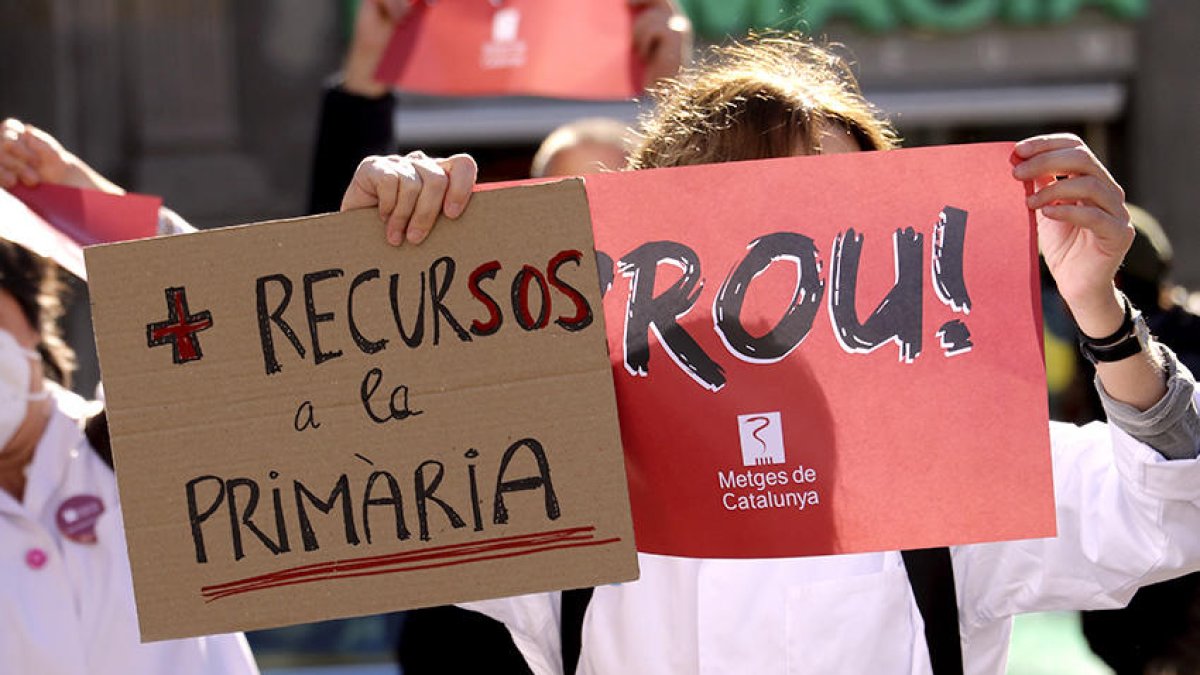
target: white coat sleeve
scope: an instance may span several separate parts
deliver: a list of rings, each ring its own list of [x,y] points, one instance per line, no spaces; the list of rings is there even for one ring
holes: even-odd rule
[[[562,675],[561,635],[560,630],[561,596],[559,592],[533,594],[459,604],[463,608],[479,612],[505,624],[519,650],[535,675]]]
[[[1169,460],[1112,425],[1093,423],[1081,428],[1057,423],[1050,425],[1058,535],[1052,538],[962,546],[953,550],[956,581],[963,626],[968,627],[1026,612],[1119,607],[1127,603],[1137,588],[1200,569],[1200,459]],[[1193,390],[1190,397],[1200,405],[1200,396]]]

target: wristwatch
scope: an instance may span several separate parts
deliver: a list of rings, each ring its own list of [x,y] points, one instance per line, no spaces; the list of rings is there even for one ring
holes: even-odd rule
[[[1079,344],[1082,354],[1093,365],[1099,362],[1116,362],[1134,355],[1146,349],[1151,338],[1148,327],[1141,312],[1136,312],[1127,298],[1122,296],[1124,308],[1124,318],[1121,325],[1113,334],[1100,338],[1092,338],[1080,332]]]

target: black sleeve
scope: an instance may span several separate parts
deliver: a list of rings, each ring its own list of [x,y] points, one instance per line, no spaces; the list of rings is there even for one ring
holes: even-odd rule
[[[378,98],[368,98],[347,93],[337,86],[330,86],[323,95],[311,175],[309,213],[320,213],[338,211],[346,188],[349,184],[360,161],[367,155],[394,153],[393,118],[396,102],[395,95],[390,93]]]

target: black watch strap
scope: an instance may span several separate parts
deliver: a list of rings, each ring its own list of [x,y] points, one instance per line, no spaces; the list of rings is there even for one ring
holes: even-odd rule
[[[1144,349],[1148,333],[1144,320],[1140,313],[1135,313],[1128,299],[1122,295],[1124,310],[1124,317],[1120,326],[1113,334],[1100,338],[1093,338],[1081,333],[1079,344],[1083,356],[1091,363],[1104,362],[1116,362],[1137,354]]]

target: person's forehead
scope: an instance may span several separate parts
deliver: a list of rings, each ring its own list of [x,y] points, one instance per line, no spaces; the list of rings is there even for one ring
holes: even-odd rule
[[[555,152],[547,166],[546,176],[578,175],[608,170],[620,170],[625,163],[625,153],[623,148],[612,144],[593,141],[589,140],[567,145]]]
[[[841,154],[862,151],[859,143],[852,133],[841,124],[826,125],[822,130],[820,137],[821,154]]]

